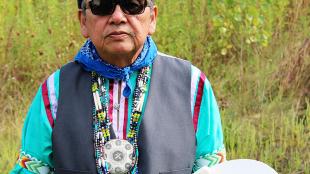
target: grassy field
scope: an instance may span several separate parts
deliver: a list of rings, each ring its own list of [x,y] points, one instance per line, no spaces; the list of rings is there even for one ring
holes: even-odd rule
[[[206,0],[156,0],[159,7],[158,27],[154,39],[161,51],[190,60],[206,73],[213,86],[221,111],[228,159],[247,158],[260,160],[268,164],[283,174],[310,174],[310,131],[309,127],[310,105],[310,0],[258,0],[254,3],[250,0],[224,0],[220,1]],[[0,135],[0,173],[7,173],[13,166],[19,152],[22,124],[29,105],[40,83],[50,74],[65,63],[71,60],[84,41],[80,33],[76,13],[76,1],[46,0],[25,0],[23,1],[1,1],[0,6]]]

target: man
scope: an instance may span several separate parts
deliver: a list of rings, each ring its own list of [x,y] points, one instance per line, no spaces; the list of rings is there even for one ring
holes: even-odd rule
[[[155,32],[158,9],[152,0],[78,0],[80,25],[82,34],[87,40],[75,57],[74,62],[69,63],[52,74],[40,87],[27,115],[23,130],[21,150],[18,161],[11,173],[50,173],[54,172],[58,174],[85,173],[131,173],[154,174],[163,173],[188,174],[196,171],[203,166],[212,166],[225,160],[225,152],[219,111],[209,82],[201,71],[186,61],[159,53],[155,44],[150,36]]]

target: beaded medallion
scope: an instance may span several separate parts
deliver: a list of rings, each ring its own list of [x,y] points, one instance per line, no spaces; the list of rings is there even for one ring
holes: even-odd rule
[[[129,129],[127,133],[127,142],[132,146],[131,153],[125,150],[127,145],[124,146],[125,148],[121,150],[115,150],[120,147],[120,146],[113,149],[105,150],[107,144],[115,144],[114,140],[110,140],[110,127],[111,123],[108,114],[108,104],[107,91],[104,85],[105,79],[101,76],[92,71],[92,90],[94,102],[93,115],[94,142],[96,165],[98,174],[129,173],[131,169],[134,173],[138,173],[138,167],[137,169],[138,159],[138,146],[137,142],[138,124],[142,114],[142,110],[144,103],[146,93],[147,89],[147,85],[150,78],[150,67],[148,66],[140,69],[136,82],[136,86],[134,90],[133,98],[132,109],[130,120],[130,125]],[[117,158],[108,157],[108,152],[112,153],[117,152],[121,152],[123,153],[114,154],[119,156],[129,154],[132,156],[129,158],[123,156],[122,160],[113,160]],[[117,171],[116,170],[117,167],[122,166],[123,162],[127,167],[120,169],[119,167]],[[124,144],[126,144],[123,139],[115,142],[121,142]],[[124,162],[125,158],[127,160]]]
[[[126,140],[117,139],[113,139],[106,143],[104,147],[104,158],[107,164],[107,168],[110,173],[116,173],[121,174],[128,173],[135,163],[134,153],[134,149],[132,145]]]

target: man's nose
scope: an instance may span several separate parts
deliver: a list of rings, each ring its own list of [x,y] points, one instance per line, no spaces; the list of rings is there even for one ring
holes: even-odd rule
[[[126,17],[120,6],[121,5],[116,5],[116,7],[114,11],[111,15],[110,19],[110,23],[113,24],[117,25],[122,23],[126,22]]]

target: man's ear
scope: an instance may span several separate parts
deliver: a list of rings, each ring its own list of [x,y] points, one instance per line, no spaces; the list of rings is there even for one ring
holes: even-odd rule
[[[152,35],[154,32],[155,34],[156,26],[157,17],[158,13],[158,9],[156,5],[155,4],[152,8],[151,6],[151,21],[149,29],[149,33],[147,34]]]
[[[88,38],[89,37],[86,25],[86,14],[84,14],[82,10],[79,10],[78,13],[78,17],[80,24],[81,34],[82,34],[84,38]]]

